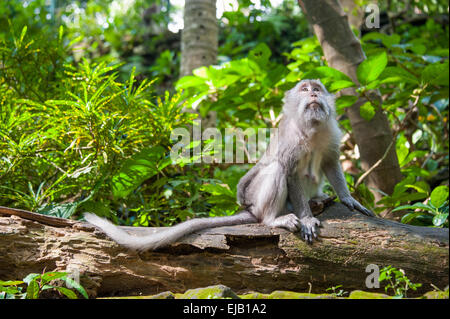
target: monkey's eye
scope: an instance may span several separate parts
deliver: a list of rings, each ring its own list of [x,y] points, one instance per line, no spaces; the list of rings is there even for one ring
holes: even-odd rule
[[[307,87],[303,87],[302,90],[303,91],[308,91],[308,88]]]
[[[315,87],[314,86],[313,91],[318,92],[319,92],[319,88]]]

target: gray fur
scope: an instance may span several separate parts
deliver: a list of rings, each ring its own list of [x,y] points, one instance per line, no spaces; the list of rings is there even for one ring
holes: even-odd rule
[[[101,218],[94,214],[90,213],[85,213],[84,216],[87,221],[103,230],[108,236],[121,245],[131,249],[140,251],[153,250],[169,245],[184,236],[193,232],[206,228],[222,226],[229,226],[238,224],[255,223],[256,219],[249,213],[245,211],[244,211],[232,216],[208,218],[198,218],[189,220],[154,234],[146,236],[132,236],[105,219]]]
[[[85,214],[86,220],[102,229],[106,234],[120,244],[135,250],[152,250],[169,245],[187,234],[206,228],[258,222],[273,227],[282,227],[294,232],[300,229],[304,239],[310,242],[317,237],[317,227],[321,224],[312,214],[308,203],[309,199],[322,196],[322,180],[326,176],[342,202],[351,209],[355,209],[366,215],[375,216],[350,196],[339,161],[339,147],[341,134],[335,118],[334,103],[334,96],[330,95],[319,80],[303,80],[286,93],[284,101],[283,118],[275,135],[272,139],[266,152],[256,164],[239,182],[237,198],[245,210],[234,216],[192,219],[152,235],[141,237],[131,236],[111,223],[93,214]]]
[[[238,185],[238,198],[243,206],[257,218],[260,222],[273,227],[282,227],[292,231],[301,230],[305,240],[311,242],[317,235],[317,228],[321,223],[313,216],[308,203],[310,199],[322,196],[322,183],[325,175],[343,203],[349,207],[371,216],[375,216],[350,196],[339,161],[339,147],[341,135],[335,116],[334,101],[334,96],[328,93],[322,83],[318,80],[303,80],[285,94],[283,116],[277,134],[271,142],[266,152],[260,160],[241,180]]]

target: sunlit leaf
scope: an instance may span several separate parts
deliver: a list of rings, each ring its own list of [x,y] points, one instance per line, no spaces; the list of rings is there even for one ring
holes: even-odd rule
[[[357,74],[358,80],[362,85],[366,85],[373,81],[377,79],[384,70],[387,64],[388,60],[386,52],[384,51],[376,55],[372,56],[365,60],[358,66],[357,70]]]
[[[113,193],[116,198],[124,198],[144,181],[158,173],[161,169],[157,166],[165,152],[164,148],[160,146],[154,146],[156,147],[145,148],[124,162],[118,174],[112,177],[112,187]]]
[[[433,206],[437,208],[441,207],[446,201],[448,199],[449,195],[449,187],[447,186],[437,186],[432,192],[430,196],[430,201]]]
[[[369,102],[367,102],[360,106],[360,114],[366,121],[370,121],[372,119],[376,112],[374,106]]]
[[[437,214],[437,215],[433,217],[433,225],[437,227],[439,227],[441,226],[445,223],[448,218],[449,214],[447,213],[445,214]]]

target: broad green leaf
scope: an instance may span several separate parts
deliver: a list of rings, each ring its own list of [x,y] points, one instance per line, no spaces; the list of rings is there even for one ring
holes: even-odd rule
[[[432,225],[433,223],[433,219],[434,217],[429,214],[422,214],[418,216],[417,215],[416,220],[426,225]]]
[[[339,91],[346,88],[353,87],[356,85],[351,81],[343,80],[337,80],[339,81],[334,81],[328,86],[328,90],[331,92],[334,92]]]
[[[430,200],[432,205],[437,208],[441,207],[446,201],[448,199],[449,195],[449,188],[446,186],[437,186],[432,192],[430,196]]]
[[[203,184],[200,189],[209,193],[213,195],[226,195],[235,197],[233,193],[228,187],[217,184]]]
[[[218,88],[228,86],[241,79],[241,76],[232,74],[224,74],[224,75],[214,82],[214,86]]]
[[[254,61],[260,66],[264,68],[268,66],[270,55],[271,57],[271,51],[269,47],[264,43],[259,43],[256,47],[249,52],[248,58]]]
[[[402,172],[406,175],[413,175],[419,177],[428,178],[431,176],[430,171],[424,168],[418,167],[410,167],[402,169]]]
[[[365,120],[370,121],[373,117],[375,114],[375,109],[373,105],[369,102],[367,102],[360,106],[360,114]]]
[[[434,85],[438,85],[449,86],[449,62],[447,61],[444,63],[434,63],[427,66],[422,72],[422,80],[427,83],[430,83]]]
[[[408,224],[414,219],[419,216],[425,213],[421,211],[417,211],[419,212],[414,212],[406,214],[401,218],[401,223]]]
[[[310,71],[306,72],[302,77],[302,79],[320,79],[327,87],[331,86],[333,82],[342,81],[346,81],[340,83],[340,85],[350,85],[350,82],[353,83],[351,79],[345,74],[340,71],[330,67],[326,66],[321,66],[315,68]],[[338,88],[339,84],[336,85]]]
[[[27,275],[23,280],[26,284],[29,284],[31,281],[40,276],[40,274],[35,273],[31,273]]]
[[[178,80],[175,86],[176,91],[177,90],[184,89],[192,87],[196,87],[205,83],[205,79],[200,77],[191,75],[186,75],[188,76],[183,76],[182,78]]]
[[[428,194],[430,191],[430,186],[424,181],[419,181],[414,184],[409,184],[405,185],[405,187],[412,188],[416,190],[418,192],[424,193]]]
[[[0,299],[3,299],[3,297],[1,293],[4,293],[13,295],[21,293],[21,290],[16,287],[4,287],[0,285]],[[15,295],[13,298],[10,299],[15,299]],[[7,299],[9,298],[4,298]]]
[[[203,66],[196,69],[194,69],[192,73],[196,76],[202,78],[207,79],[208,77],[208,68],[204,66]]]
[[[380,282],[385,281],[383,280],[387,279],[387,273],[385,272],[381,272],[383,273],[380,273],[378,280]]]
[[[252,69],[250,65],[256,63],[246,58],[245,59],[235,60],[228,62],[223,66],[230,70],[230,72],[234,72],[242,76],[249,76],[253,74],[254,74],[254,70]]]
[[[379,83],[394,83],[405,82],[414,84],[418,84],[419,80],[412,74],[404,69],[399,67],[386,67],[382,73],[379,78],[382,81]]]
[[[414,151],[409,153],[402,163],[401,164],[402,167],[413,161],[414,161],[418,158],[421,158],[427,155],[428,153],[428,151],[422,150],[416,150]]]
[[[372,90],[378,88],[379,84],[380,84],[380,80],[378,79],[375,80],[366,85],[365,89],[368,90]]]
[[[39,296],[39,285],[36,281],[35,278],[28,283],[26,293],[26,299],[37,299]]]
[[[11,281],[0,281],[0,286],[6,286],[15,285],[19,285],[24,283],[24,281],[13,281],[9,280]]]
[[[386,35],[378,32],[370,32],[366,34],[361,38],[364,41],[376,40],[380,40]]]
[[[41,283],[44,284],[45,284],[53,280],[60,279],[62,279],[67,276],[67,272],[46,272],[48,273],[44,273],[41,277]]]
[[[76,281],[69,277],[68,277],[64,279],[66,280],[65,281],[69,288],[70,287],[71,287],[77,290],[85,299],[89,299],[88,295],[84,288]]]
[[[444,214],[437,214],[437,215],[433,217],[433,225],[438,227],[444,224],[447,219],[449,215],[448,213]]]
[[[400,43],[401,39],[400,35],[399,35],[395,33],[391,35],[386,35],[386,36],[382,38],[382,42],[385,46],[390,47],[391,47],[395,45]]]
[[[421,203],[416,203],[412,205],[404,205],[397,207],[396,208],[392,210],[392,212],[400,210],[411,209],[421,209],[432,212],[434,211],[433,208],[425,204]]]
[[[283,80],[285,76],[288,71],[286,67],[283,65],[278,65],[273,68],[269,68],[267,75],[264,79],[263,84],[266,87],[272,88],[273,87],[281,80]]]
[[[400,165],[401,166],[405,165],[405,161],[408,156],[409,152],[409,148],[406,144],[407,141],[405,137],[403,136],[402,136],[397,140],[396,145],[396,150],[398,158],[398,161]]]
[[[418,43],[414,44],[409,48],[413,51],[413,52],[419,55],[424,55],[427,50],[426,46],[422,44]]]
[[[426,199],[429,196],[427,195],[429,194],[416,192],[417,193],[410,193],[406,192],[400,196],[397,199],[396,197],[397,201],[402,202],[408,202],[422,200]],[[431,206],[430,208],[430,212],[432,210]]]
[[[437,56],[446,57],[450,56],[449,55],[449,48],[436,48],[429,52],[429,54]]]
[[[112,177],[112,187],[114,198],[124,198],[135,189],[143,182],[149,178],[157,174],[160,170],[158,164],[165,152],[164,148],[160,146],[154,146],[156,147],[145,148],[124,162],[120,170],[116,175]]]
[[[377,79],[384,70],[387,64],[388,60],[386,52],[383,51],[379,54],[372,56],[365,60],[358,66],[357,71],[357,76],[358,80],[362,85],[366,85],[373,81]]]
[[[336,109],[339,110],[349,107],[356,103],[356,102],[358,99],[358,97],[353,95],[343,95],[336,99]]]
[[[52,287],[57,290],[70,299],[78,299],[76,293],[69,289],[64,287],[54,286],[56,287]]]
[[[400,43],[401,37],[397,34],[389,35],[382,33],[374,32],[370,32],[362,37],[363,42],[364,41],[375,40],[381,40],[382,43],[387,47],[391,47],[395,45]]]

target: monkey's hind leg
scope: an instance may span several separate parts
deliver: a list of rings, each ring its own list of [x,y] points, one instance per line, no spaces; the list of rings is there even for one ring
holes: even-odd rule
[[[292,213],[288,213],[288,214],[280,216],[279,216],[273,220],[267,221],[264,222],[265,225],[272,227],[277,227],[284,228],[292,232],[296,232],[300,230],[302,225],[300,220],[296,215]]]
[[[281,165],[277,162],[274,162],[263,168],[252,182],[250,189],[253,203],[252,209],[253,214],[258,217],[261,223],[271,227],[279,227],[284,228],[292,232],[295,232],[301,229],[301,221],[296,215],[288,211],[286,207],[288,194],[288,189],[286,176]]]
[[[255,177],[247,188],[246,200],[252,201],[252,212],[254,216],[258,218],[259,222],[269,226],[279,227],[283,226],[282,220],[286,219],[286,217],[275,222],[278,217],[286,213],[285,209],[287,197],[287,183],[283,169],[280,164],[276,162],[272,162],[272,163],[262,168]],[[288,227],[292,228],[291,222]]]

